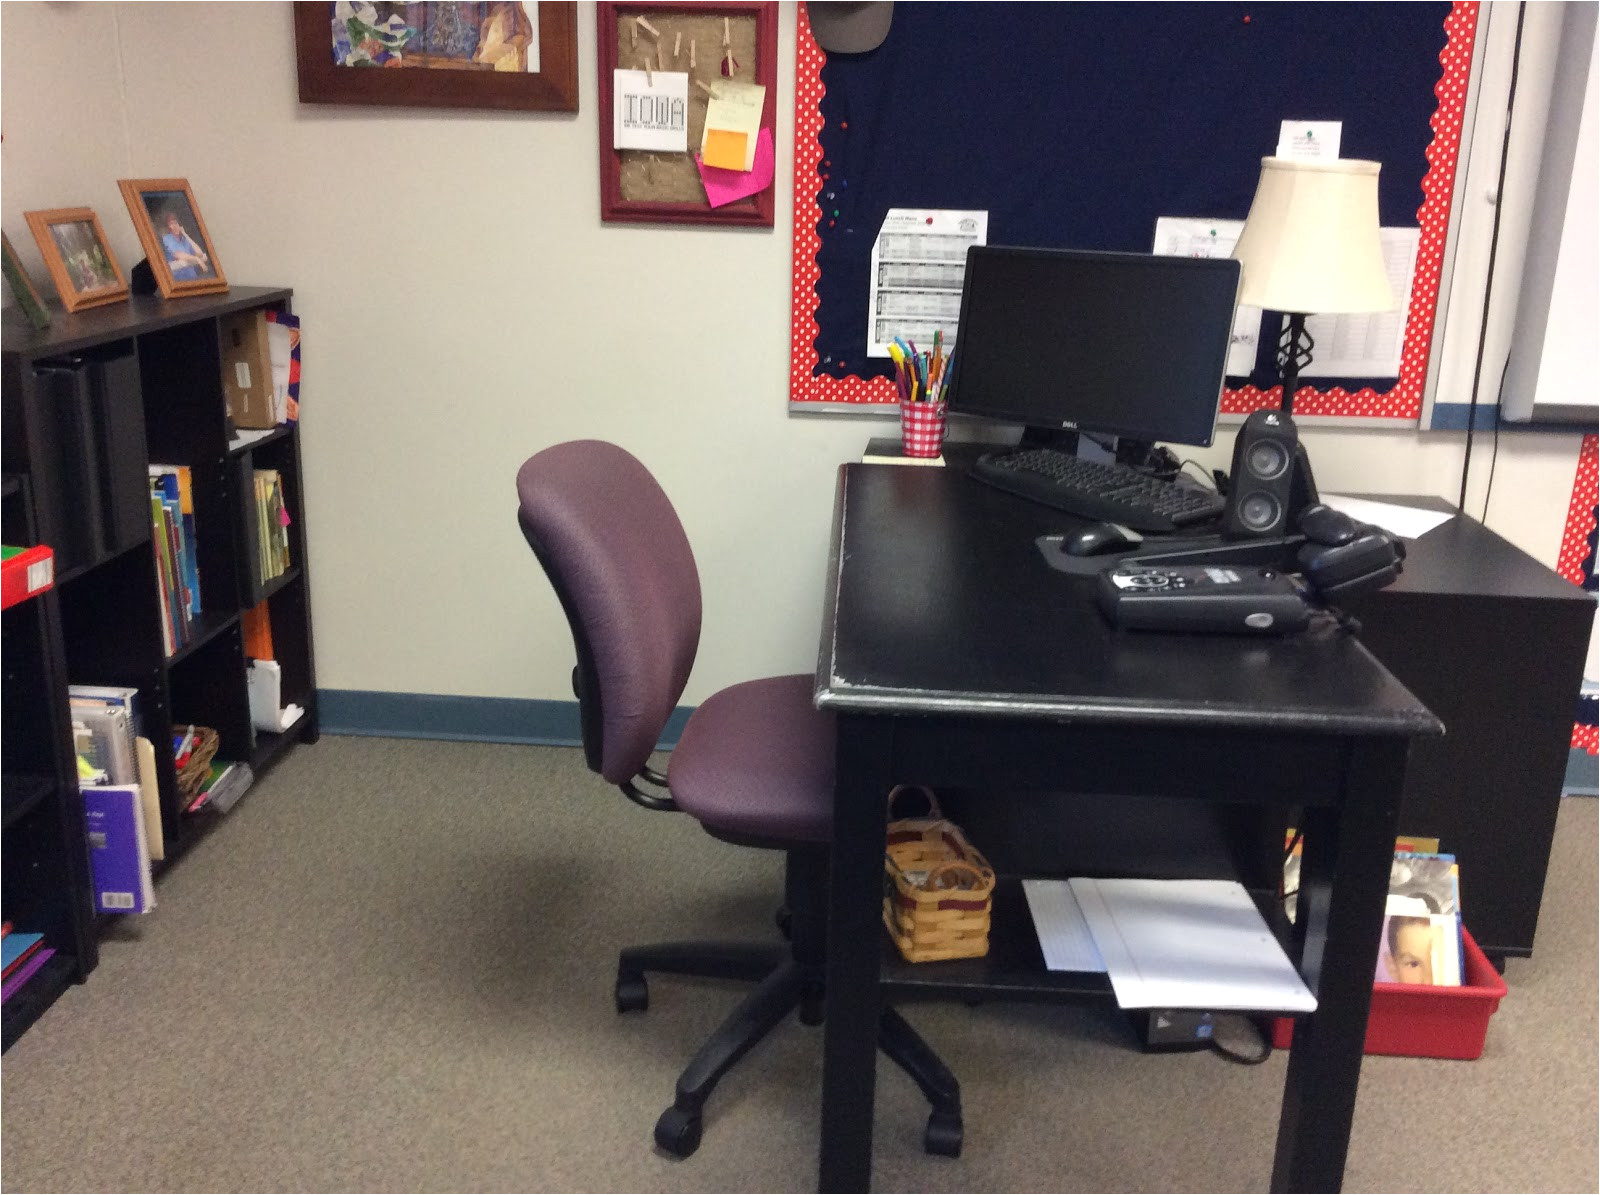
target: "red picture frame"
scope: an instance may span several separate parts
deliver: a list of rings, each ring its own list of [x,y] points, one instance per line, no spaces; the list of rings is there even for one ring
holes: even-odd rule
[[[684,202],[629,199],[622,197],[622,152],[613,147],[614,70],[619,67],[616,30],[618,17],[672,17],[755,18],[756,50],[751,79],[766,88],[760,126],[775,131],[777,63],[777,2],[694,3],[659,0],[655,3],[597,3],[600,181],[601,213],[602,221],[725,225],[770,228],[774,226],[776,181],[755,195],[713,210],[706,201]],[[708,47],[706,58],[715,63],[721,47]]]

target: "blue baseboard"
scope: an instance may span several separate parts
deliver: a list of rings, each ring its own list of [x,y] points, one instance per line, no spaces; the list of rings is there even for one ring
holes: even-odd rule
[[[321,731],[330,734],[577,746],[582,743],[578,702],[354,690],[318,689],[318,711]],[[660,747],[666,750],[676,743],[693,707],[679,707],[668,720]]]
[[[1581,748],[1575,748],[1570,751],[1564,788],[1564,794],[1571,795],[1600,796],[1600,759]]]

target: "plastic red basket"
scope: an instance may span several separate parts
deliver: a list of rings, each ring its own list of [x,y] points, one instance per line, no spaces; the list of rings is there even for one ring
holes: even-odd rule
[[[1364,1053],[1469,1060],[1482,1056],[1490,1018],[1509,989],[1468,932],[1463,929],[1465,983],[1458,987],[1438,987],[1376,982],[1368,1022]],[[1281,1017],[1274,1024],[1273,1045],[1283,1050],[1290,1046],[1293,1020]]]

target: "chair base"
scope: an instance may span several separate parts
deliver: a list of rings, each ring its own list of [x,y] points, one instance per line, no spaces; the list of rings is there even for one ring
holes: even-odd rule
[[[756,984],[695,1055],[678,1080],[674,1103],[664,1111],[655,1128],[656,1145],[676,1157],[689,1157],[700,1145],[705,1104],[719,1080],[792,1011],[798,1011],[801,1022],[813,1026],[823,1021],[824,952],[821,948],[821,906],[816,894],[827,891],[817,880],[818,852],[796,849],[789,851],[788,906],[792,913],[793,941],[788,945],[680,942],[629,948],[620,953],[615,1002],[620,1013],[648,1008],[647,972],[750,981]],[[932,1107],[923,1139],[927,1153],[959,1157],[963,1133],[959,1083],[934,1052],[896,1010],[885,1007],[880,1016],[878,1046],[916,1083]]]

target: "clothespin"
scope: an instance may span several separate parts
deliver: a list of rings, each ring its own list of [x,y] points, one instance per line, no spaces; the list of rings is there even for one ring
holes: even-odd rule
[[[696,65],[696,58],[695,39],[690,39],[690,68],[692,72]]]
[[[659,40],[660,34],[642,15],[635,18],[635,23],[638,28],[641,28],[653,38]]]
[[[701,80],[696,79],[694,82],[696,88],[705,94],[708,98],[714,98],[714,93],[710,87]]]
[[[732,78],[737,70],[737,64],[731,53],[731,27],[730,18],[724,17],[724,34],[722,43],[723,55],[723,61],[721,67],[721,73],[726,77]]]
[[[674,51],[674,59],[676,64],[681,52],[682,37],[681,30],[675,34]]]
[[[636,48],[637,44],[637,35],[638,29],[637,22],[629,24],[630,38],[630,48]]]
[[[650,55],[646,55],[643,60],[643,68],[647,78],[647,86],[653,87],[653,76]]]
[[[657,51],[657,63],[659,68],[666,72],[665,55],[665,46],[658,44]]]

